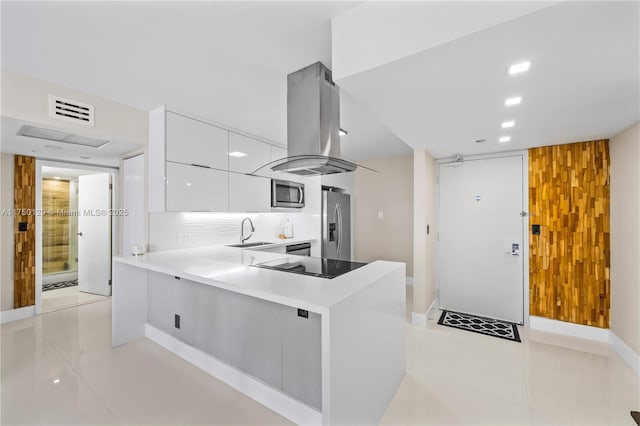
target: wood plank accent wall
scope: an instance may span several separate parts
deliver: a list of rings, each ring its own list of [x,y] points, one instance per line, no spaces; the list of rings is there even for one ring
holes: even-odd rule
[[[578,324],[609,328],[610,312],[610,163],[608,139],[529,149],[529,203],[530,225],[540,224],[540,235],[533,235],[530,228],[530,314]]]
[[[14,309],[35,304],[35,202],[36,198],[35,177],[35,158],[16,155],[14,162],[15,166],[14,173],[14,206],[16,213],[14,220],[14,239],[15,243],[14,258]],[[27,231],[19,231],[19,223],[27,223]]]
[[[42,218],[42,274],[47,274],[69,270],[69,245],[70,217],[68,213],[70,205],[70,184],[68,180],[61,180],[46,178],[42,180],[42,209],[45,213]]]

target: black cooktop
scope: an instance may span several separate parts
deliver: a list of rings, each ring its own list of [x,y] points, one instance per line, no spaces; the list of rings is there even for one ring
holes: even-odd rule
[[[251,266],[262,268],[325,278],[331,279],[366,265],[366,263],[354,262],[342,260],[297,256],[287,257],[276,260],[253,265]]]

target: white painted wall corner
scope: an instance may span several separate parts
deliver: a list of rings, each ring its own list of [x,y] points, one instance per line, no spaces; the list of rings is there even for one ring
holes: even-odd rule
[[[0,323],[4,323],[18,320],[35,316],[35,306],[29,306],[20,308],[8,310],[0,312]]]
[[[618,355],[634,370],[636,374],[640,376],[640,355],[639,355],[612,331],[609,331],[609,344]]]

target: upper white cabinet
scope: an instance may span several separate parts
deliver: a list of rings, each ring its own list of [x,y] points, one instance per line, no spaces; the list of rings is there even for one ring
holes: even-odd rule
[[[149,212],[175,211],[180,212],[201,211],[222,212],[270,212],[270,178],[273,172],[266,166],[253,176],[248,175],[273,160],[286,157],[286,150],[254,138],[227,129],[207,120],[188,116],[162,106],[149,112],[148,180]]]
[[[229,132],[229,170],[234,172],[243,173],[251,173],[270,162],[271,154],[270,145],[258,140],[233,132]],[[258,171],[257,175],[265,175],[272,171],[267,167]]]
[[[271,209],[271,186],[270,188],[271,180],[268,178],[237,173],[233,172],[229,172],[229,210],[233,212],[269,212]]]
[[[222,212],[228,211],[228,172],[209,168],[192,166],[178,163],[167,162],[166,167],[166,211],[190,212],[195,211]]]
[[[200,165],[223,170],[228,170],[228,159],[227,155],[229,138],[229,131],[201,121],[168,111],[166,111],[166,160],[186,164]]]

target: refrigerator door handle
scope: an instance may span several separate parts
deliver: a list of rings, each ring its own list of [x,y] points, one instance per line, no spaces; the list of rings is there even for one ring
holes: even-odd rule
[[[340,259],[341,250],[342,244],[342,214],[340,204],[336,204],[336,208],[337,224],[338,229],[337,250],[337,258]]]
[[[299,186],[298,188],[299,194],[299,204],[302,204],[304,200],[304,192],[303,188]]]

